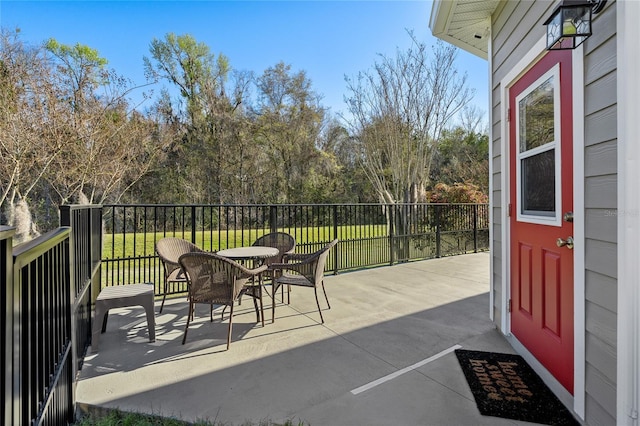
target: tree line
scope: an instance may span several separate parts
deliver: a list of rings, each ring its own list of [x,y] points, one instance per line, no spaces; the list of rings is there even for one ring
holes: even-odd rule
[[[468,88],[465,75],[455,69],[456,48],[439,43],[430,49],[412,36],[412,47],[391,57],[383,56],[372,68],[346,80],[347,116],[333,116],[323,105],[306,72],[280,61],[259,73],[234,69],[225,54],[214,55],[208,46],[189,35],[168,34],[150,42],[148,55],[143,58],[148,83],[137,85],[112,69],[96,50],[82,44],[64,45],[51,38],[36,46],[22,42],[19,30],[0,30],[0,223],[15,226],[17,241],[57,226],[59,205],[73,203],[201,203],[205,204],[288,203],[395,202],[441,201],[466,202],[485,201],[488,190],[488,140],[480,112],[468,106],[473,94]],[[165,86],[157,95],[146,86],[160,82]]]

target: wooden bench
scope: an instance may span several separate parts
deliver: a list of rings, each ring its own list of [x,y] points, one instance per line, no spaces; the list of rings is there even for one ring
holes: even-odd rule
[[[136,306],[141,306],[145,309],[150,342],[155,341],[154,288],[153,282],[143,284],[131,284],[107,287],[101,290],[96,300],[95,307],[95,315],[92,330],[92,340],[91,344],[93,353],[98,351],[100,335],[105,332],[108,318],[108,311],[113,308]]]

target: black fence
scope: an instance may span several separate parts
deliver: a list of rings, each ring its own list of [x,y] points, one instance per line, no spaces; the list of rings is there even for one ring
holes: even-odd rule
[[[206,250],[215,251],[223,249],[250,245],[260,236],[269,232],[283,231],[292,234],[297,241],[296,252],[310,253],[320,248],[335,238],[341,240],[329,257],[326,269],[330,273],[487,250],[489,246],[489,212],[487,204],[339,204],[315,205],[104,205],[104,218],[105,244],[102,262],[103,274],[102,286],[143,282],[155,282],[157,296],[164,291],[162,266],[155,252],[155,242],[164,237],[177,237],[189,240]],[[184,287],[169,288],[170,293],[184,292]]]
[[[75,377],[90,341],[92,286],[99,291],[101,240],[101,206],[83,206],[79,207],[65,207],[61,209],[61,227],[29,242],[12,247],[14,232],[12,228],[0,227],[0,274],[6,283],[0,291],[2,299],[2,344],[1,361],[3,365],[1,391],[3,399],[1,418],[5,425],[66,425],[74,422],[75,399]]]

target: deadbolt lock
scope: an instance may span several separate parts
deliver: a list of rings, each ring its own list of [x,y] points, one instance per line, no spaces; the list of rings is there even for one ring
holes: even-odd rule
[[[567,212],[563,215],[563,220],[566,222],[573,222],[573,212],[571,211]]]

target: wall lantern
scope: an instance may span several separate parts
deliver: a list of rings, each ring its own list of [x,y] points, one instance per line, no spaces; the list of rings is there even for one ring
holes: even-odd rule
[[[547,50],[561,50],[574,49],[577,47],[592,34],[591,25],[592,13],[599,13],[605,6],[607,0],[563,0],[544,24],[547,28]]]

